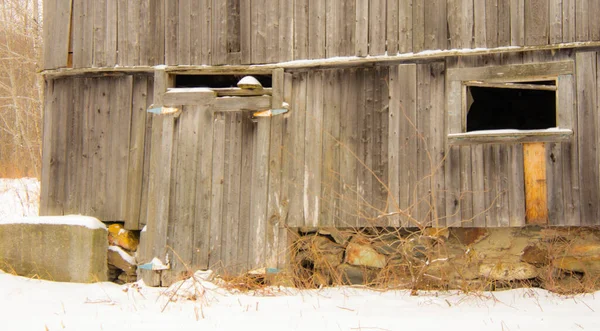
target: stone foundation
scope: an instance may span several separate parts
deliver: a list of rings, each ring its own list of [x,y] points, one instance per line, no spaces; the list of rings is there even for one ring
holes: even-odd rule
[[[600,278],[600,229],[583,227],[556,228],[526,227],[522,228],[495,228],[407,229],[386,228],[340,229],[298,229],[292,251],[292,267],[296,285],[303,287],[313,287],[345,284],[418,289],[440,289],[487,290],[525,286],[538,286],[557,292],[570,293],[594,290]]]

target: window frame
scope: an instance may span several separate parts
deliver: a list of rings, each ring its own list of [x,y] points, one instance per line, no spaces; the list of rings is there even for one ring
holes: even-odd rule
[[[575,91],[574,82],[574,61],[560,61],[543,63],[508,65],[467,68],[456,68],[448,69],[446,84],[447,130],[447,141],[449,145],[462,145],[488,143],[543,142],[556,142],[569,141],[573,135],[573,121],[575,109],[574,96]],[[518,84],[522,82],[545,81],[556,80],[556,128],[536,130],[512,130],[466,131],[466,124],[468,108],[467,89],[476,82],[485,85]]]

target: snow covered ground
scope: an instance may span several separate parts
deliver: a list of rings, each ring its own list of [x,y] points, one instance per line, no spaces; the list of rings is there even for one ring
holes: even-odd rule
[[[444,331],[461,330],[600,330],[600,320],[596,314],[600,309],[600,300],[592,294],[567,297],[556,295],[540,289],[525,289],[464,295],[456,292],[422,292],[412,297],[408,291],[388,291],[384,292],[348,287],[303,291],[286,288],[273,288],[259,292],[233,293],[208,281],[187,282],[180,288],[150,288],[141,283],[122,285],[110,283],[82,284],[52,282],[26,278],[0,272],[0,330],[245,330],[433,330]],[[35,180],[0,180],[0,217],[36,215],[39,186]],[[189,284],[204,292],[200,299],[193,301],[184,298]]]

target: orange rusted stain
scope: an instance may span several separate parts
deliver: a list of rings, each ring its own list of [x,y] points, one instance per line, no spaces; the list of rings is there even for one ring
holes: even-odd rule
[[[523,143],[524,159],[525,200],[526,212],[526,220],[528,224],[547,224],[548,219],[547,189],[545,155],[545,147],[544,143]]]

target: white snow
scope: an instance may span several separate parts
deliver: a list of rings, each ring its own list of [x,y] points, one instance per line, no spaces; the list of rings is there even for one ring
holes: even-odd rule
[[[39,196],[40,188],[39,181],[35,178],[8,179],[0,178],[0,222],[5,219],[11,217],[36,216],[38,215],[39,203]]]
[[[195,279],[175,284],[168,289],[145,287],[142,282],[121,286],[111,283],[82,284],[49,282],[0,273],[0,309],[2,313],[2,329],[9,330],[242,330],[440,330],[448,331],[489,330],[596,330],[600,328],[600,320],[594,312],[600,310],[600,301],[592,295],[561,297],[540,289],[524,289],[490,293],[461,294],[453,292],[426,292],[412,297],[408,291],[390,291],[384,292],[346,287],[303,291],[286,288],[270,288],[257,292],[235,293],[208,281],[207,275],[197,274]]]
[[[93,217],[78,215],[66,215],[64,216],[41,216],[33,217],[11,218],[7,218],[3,220],[0,220],[0,224],[43,224],[62,225],[83,226],[93,230],[96,229],[106,229],[105,224],[101,222],[97,219]]]
[[[523,289],[500,292],[465,293],[451,292],[419,292],[417,296],[411,296],[409,291],[378,291],[361,288],[340,287],[317,290],[301,290],[275,287],[253,292],[243,293],[231,290],[209,271],[195,272],[194,278],[176,283],[167,289],[146,287],[142,282],[122,286],[111,283],[82,284],[53,282],[16,276],[0,271],[0,310],[2,318],[0,330],[245,330],[434,330],[438,331],[501,330],[600,330],[600,321],[595,313],[600,310],[600,300],[594,297],[600,293],[572,296],[559,296],[540,289]],[[13,199],[15,190],[26,196],[35,196],[40,189],[36,181],[24,186],[22,181],[0,180],[2,187],[13,194],[0,194],[0,203],[5,217],[21,216],[25,213],[36,214],[37,203],[26,199]],[[21,208],[32,203],[31,208]]]
[[[124,251],[121,247],[112,245],[111,245],[107,248],[111,251],[117,252],[121,257],[124,260],[131,265],[134,265],[135,267],[136,263],[135,258],[128,253]]]

